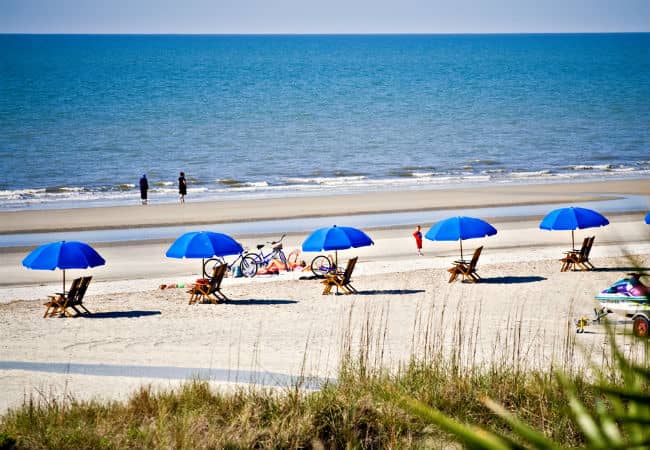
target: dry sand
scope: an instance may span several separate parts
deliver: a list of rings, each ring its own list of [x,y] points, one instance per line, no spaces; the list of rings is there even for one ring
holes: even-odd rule
[[[608,227],[577,231],[576,242],[588,235],[597,236],[591,258],[598,271],[561,273],[558,259],[569,246],[570,233],[538,230],[539,217],[494,221],[498,235],[464,242],[466,255],[479,245],[485,246],[479,265],[482,284],[448,283],[446,268],[458,255],[458,243],[425,242],[425,256],[416,256],[411,227],[370,230],[375,246],[340,252],[342,262],[354,254],[360,257],[353,281],[360,295],[323,296],[319,280],[300,280],[301,272],[245,279],[226,279],[222,289],[233,301],[218,305],[188,305],[185,289],[157,289],[161,283],[189,283],[198,276],[199,260],[172,260],[162,257],[170,242],[116,243],[95,246],[110,264],[88,271],[95,277],[84,301],[94,316],[74,319],[43,319],[42,298],[60,288],[60,272],[30,271],[19,266],[26,249],[0,250],[0,321],[3,330],[0,361],[0,411],[19,404],[28,395],[44,398],[69,394],[77,398],[123,398],[140,384],[150,383],[157,387],[174,386],[194,372],[222,387],[248,381],[263,385],[287,385],[291,376],[336,377],[342,352],[370,348],[370,363],[394,369],[429,347],[446,351],[459,350],[453,335],[462,334],[461,353],[466,362],[516,362],[543,369],[555,364],[576,368],[601,359],[608,342],[602,326],[589,326],[587,334],[575,335],[573,319],[593,315],[594,295],[632,269],[650,267],[650,228],[642,222],[643,213],[613,214]],[[650,195],[647,179],[628,182],[532,186],[434,192],[426,204],[424,192],[408,193],[419,199],[406,205],[397,201],[404,193],[365,195],[355,207],[331,197],[275,200],[281,212],[264,210],[253,219],[272,213],[285,218],[310,212],[313,204],[325,202],[327,212],[404,210],[416,205],[422,209],[485,203],[504,204],[544,202],[601,193]],[[136,214],[124,214],[121,208],[82,209],[69,224],[72,228],[91,228],[99,224],[135,226],[145,224]],[[58,230],[60,211],[1,213],[3,230],[14,231],[39,229]],[[162,205],[158,208],[140,207],[132,211],[147,211],[151,223],[162,224],[169,220],[168,210],[179,205]],[[257,201],[231,203],[229,220],[241,220],[245,213]],[[306,234],[288,235],[286,249],[298,247]],[[622,343],[629,352],[638,351],[631,340]],[[70,280],[85,271],[67,271]],[[247,244],[264,240],[258,236]]]

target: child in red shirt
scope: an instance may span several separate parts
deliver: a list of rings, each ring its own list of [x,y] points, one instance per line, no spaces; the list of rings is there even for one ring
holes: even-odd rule
[[[422,237],[421,228],[419,225],[416,227],[416,231],[413,234],[414,238],[415,238],[418,255],[421,256],[423,255],[422,251]]]

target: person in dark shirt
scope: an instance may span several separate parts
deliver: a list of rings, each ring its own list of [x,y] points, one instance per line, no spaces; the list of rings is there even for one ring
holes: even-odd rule
[[[179,185],[178,183],[179,191],[179,203],[183,204],[184,202],[185,195],[187,194],[187,183],[186,181],[184,172],[180,172],[180,175],[178,179]]]
[[[148,181],[146,175],[147,174],[143,174],[139,181],[140,192],[141,196],[142,204],[147,204],[148,200]]]

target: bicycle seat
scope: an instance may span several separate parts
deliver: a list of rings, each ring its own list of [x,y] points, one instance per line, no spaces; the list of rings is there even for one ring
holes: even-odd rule
[[[258,250],[262,249],[265,245],[266,244],[257,244],[257,246],[256,246]]]

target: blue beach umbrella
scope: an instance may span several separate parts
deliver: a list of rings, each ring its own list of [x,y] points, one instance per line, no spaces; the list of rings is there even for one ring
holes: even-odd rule
[[[551,230],[571,230],[572,234],[572,248],[575,248],[574,230],[604,226],[609,224],[609,220],[596,211],[590,209],[578,207],[567,207],[553,210],[544,217],[540,224],[540,229]]]
[[[646,224],[650,224],[650,211],[645,217],[645,222]]]
[[[460,243],[461,261],[463,258],[462,240],[466,239],[480,238],[497,234],[497,230],[489,223],[481,219],[464,216],[456,216],[444,220],[437,223],[429,229],[425,235],[426,238],[433,241],[454,241],[458,240]]]
[[[306,238],[302,245],[302,250],[316,252],[334,250],[336,257],[335,265],[338,258],[337,251],[340,250],[375,245],[371,238],[364,232],[356,228],[343,226],[341,227],[335,226],[321,228],[314,231]]]
[[[236,254],[243,252],[243,247],[231,237],[225,234],[207,231],[199,231],[185,233],[176,239],[166,252],[166,257],[177,258],[210,258],[216,256],[224,256]]]
[[[36,270],[50,270],[61,269],[63,272],[63,292],[65,292],[65,269],[82,269],[104,265],[105,261],[92,247],[85,243],[76,241],[58,241],[39,246],[31,252],[23,259],[22,263],[25,267]]]

